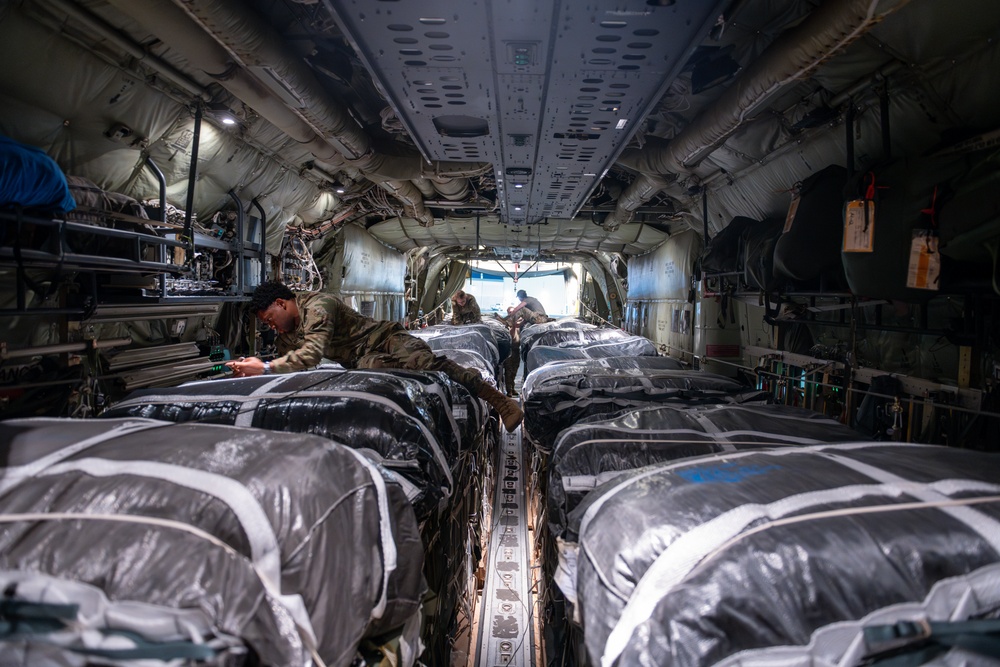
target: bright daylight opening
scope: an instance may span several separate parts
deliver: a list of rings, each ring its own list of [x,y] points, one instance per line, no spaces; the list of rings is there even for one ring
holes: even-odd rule
[[[522,289],[540,301],[549,316],[557,317],[577,314],[580,266],[576,264],[548,262],[540,262],[536,264],[489,261],[475,261],[470,263],[469,276],[463,289],[475,297],[482,311],[505,313],[507,308],[519,304],[516,292]]]

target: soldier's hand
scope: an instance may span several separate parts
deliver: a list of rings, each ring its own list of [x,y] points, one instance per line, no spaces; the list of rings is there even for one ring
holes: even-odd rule
[[[226,366],[230,368],[233,372],[234,377],[244,377],[255,376],[263,374],[264,368],[264,362],[260,359],[256,357],[246,358],[242,357],[237,360],[227,362]]]

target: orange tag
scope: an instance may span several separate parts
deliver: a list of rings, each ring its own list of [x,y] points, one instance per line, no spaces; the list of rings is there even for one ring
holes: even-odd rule
[[[875,202],[871,200],[855,200],[847,203],[845,211],[845,222],[842,248],[844,252],[873,252],[873,235],[875,220]]]
[[[792,227],[794,220],[800,202],[800,198],[797,194],[793,198],[789,206],[783,230],[783,234],[789,232]]]
[[[938,237],[934,235],[928,230],[915,230],[912,237],[907,281],[907,287],[938,291],[941,266],[941,261],[938,249]]]

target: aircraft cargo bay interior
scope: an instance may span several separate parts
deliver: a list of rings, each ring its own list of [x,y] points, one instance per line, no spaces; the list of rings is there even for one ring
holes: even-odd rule
[[[1000,664],[1000,3],[981,0],[0,0],[0,667],[710,667],[891,667]]]

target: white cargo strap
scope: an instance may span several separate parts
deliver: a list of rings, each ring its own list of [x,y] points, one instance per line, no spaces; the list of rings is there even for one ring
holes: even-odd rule
[[[437,439],[422,421],[407,414],[399,404],[382,396],[365,392],[314,390],[298,390],[287,392],[263,394],[271,387],[286,378],[277,378],[273,381],[259,388],[251,395],[209,395],[201,396],[165,395],[153,397],[145,397],[131,401],[119,403],[119,407],[138,401],[142,404],[165,404],[179,402],[193,402],[206,403],[233,402],[252,403],[254,408],[247,410],[241,406],[235,426],[250,426],[258,403],[265,398],[274,403],[293,397],[348,397],[360,399],[386,406],[415,423],[428,440],[434,456],[446,479],[449,497],[453,489],[453,482],[450,467]],[[165,425],[162,421],[157,424]]]
[[[246,557],[215,536],[198,528],[182,522],[156,517],[133,515],[74,513],[66,512],[46,513],[26,513],[0,514],[0,523],[36,522],[49,521],[103,521],[147,525],[178,530],[194,535],[222,549],[237,559],[246,561]],[[311,624],[307,627],[297,626],[302,644],[309,652],[318,667],[326,667],[318,654]],[[249,566],[255,571],[265,590],[266,595],[280,607],[288,611],[280,591],[275,589],[272,581],[250,561]]]
[[[458,451],[461,451],[462,446],[461,437],[461,431],[458,426],[457,422],[452,413],[450,408],[452,407],[450,398],[444,395],[443,389],[439,383],[435,382],[428,389],[429,392],[439,397],[443,405],[446,409],[444,411],[448,418],[452,431],[455,435]],[[373,374],[380,375],[384,375],[398,380],[401,377],[392,374],[379,371],[369,371]],[[449,478],[449,485],[452,483]],[[437,442],[434,438],[435,446]],[[399,369],[402,370],[410,370],[408,369]]]
[[[178,465],[145,461],[120,461],[90,458],[56,464],[38,473],[38,477],[78,472],[95,477],[106,477],[125,475],[158,479],[214,497],[226,504],[236,517],[248,539],[254,568],[282,606],[288,611],[297,625],[312,645],[316,645],[316,638],[302,598],[298,595],[282,595],[281,590],[281,556],[277,538],[265,512],[247,487],[234,479],[221,475]]]
[[[379,524],[383,558],[383,577],[382,588],[379,601],[371,613],[371,618],[380,619],[384,613],[387,605],[388,585],[390,576],[397,567],[397,554],[395,542],[392,532],[387,491],[384,478],[378,468],[361,453],[350,448],[346,448],[365,468],[369,474],[375,486],[379,512]]]
[[[811,665],[836,665],[840,667],[852,667],[859,664],[867,649],[863,634],[864,628],[876,625],[892,624],[902,619],[945,620],[955,622],[984,617],[1000,605],[1000,564],[992,563],[967,574],[941,580],[934,584],[923,601],[898,603],[876,610],[860,619],[837,621],[816,629],[806,645],[788,645],[743,650],[720,660],[712,667],[771,667]],[[934,664],[979,664],[934,661]]]
[[[611,667],[625,649],[637,627],[650,618],[659,601],[698,568],[699,564],[712,558],[747,536],[774,526],[778,520],[814,507],[834,503],[843,503],[873,496],[897,498],[905,494],[920,498],[921,502],[826,511],[796,516],[789,521],[801,522],[823,518],[934,507],[941,504],[962,505],[990,501],[982,498],[953,500],[940,490],[945,487],[953,492],[964,491],[999,493],[1000,486],[973,481],[945,480],[945,485],[916,483],[884,472],[893,482],[882,484],[849,486],[797,494],[766,505],[750,504],[732,509],[684,533],[659,555],[641,577],[631,592],[610,590],[626,603],[606,642],[601,661],[602,667]],[[984,536],[1000,552],[1000,523],[966,507],[941,507],[947,512],[959,511],[962,521]],[[773,520],[742,535],[748,526],[763,519]],[[974,526],[967,515],[969,511],[981,518]],[[593,558],[581,539],[582,550],[593,563]],[[828,455],[841,463],[842,457]],[[861,463],[875,473],[878,469]]]
[[[92,437],[79,441],[25,465],[6,468],[1,472],[0,485],[0,497],[25,480],[33,477],[46,468],[99,444],[127,435],[155,428],[160,428],[174,425],[173,423],[146,419],[127,420]],[[50,421],[54,423],[61,423],[66,420],[43,419],[39,422]]]
[[[255,390],[247,397],[240,398],[243,404],[236,416],[234,426],[245,427],[251,427],[253,424],[253,419],[262,397],[271,393],[273,389],[283,383],[288,378],[279,375],[264,384]]]

